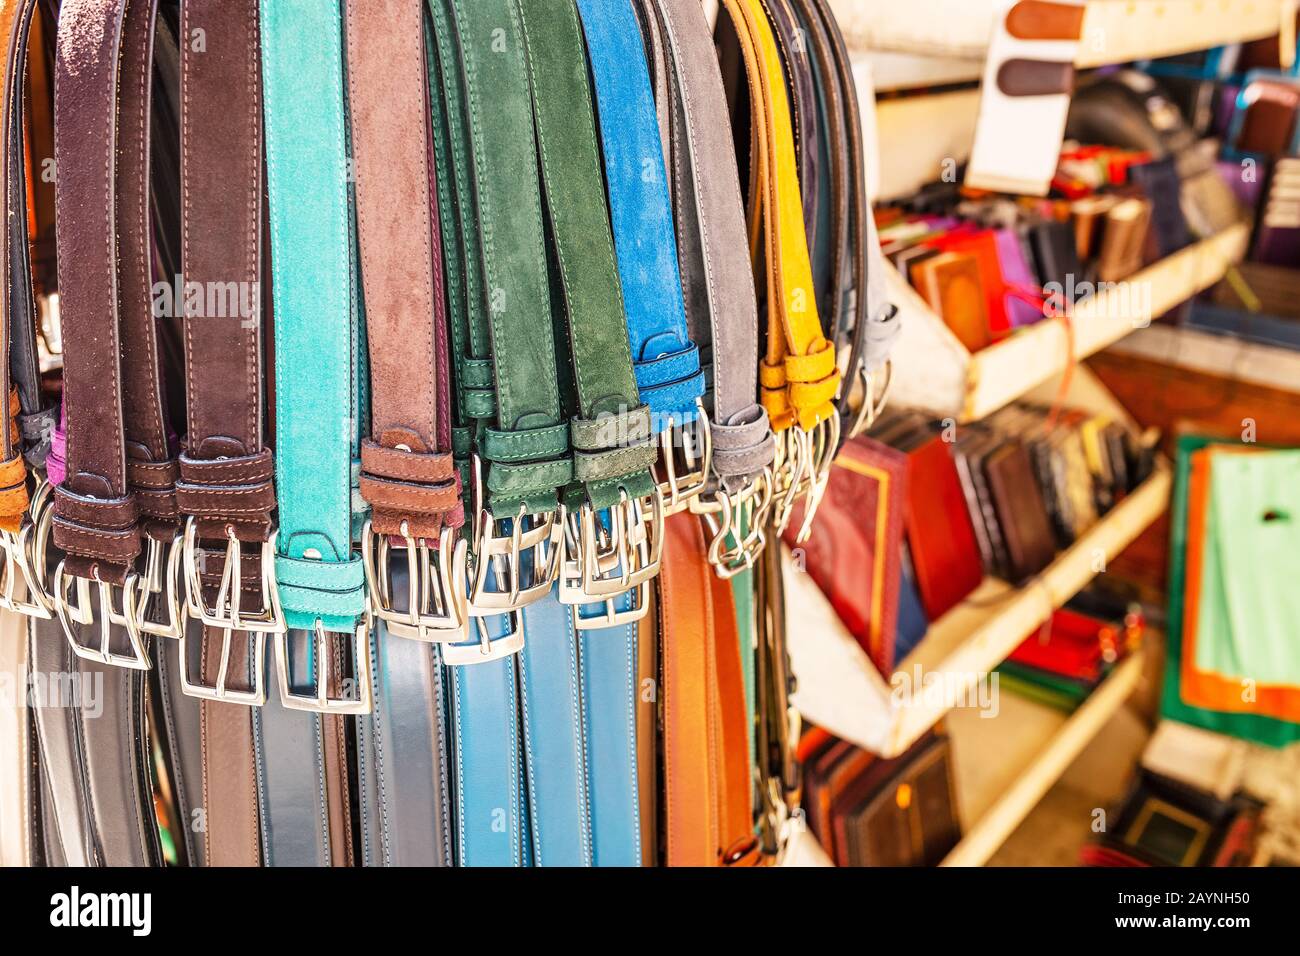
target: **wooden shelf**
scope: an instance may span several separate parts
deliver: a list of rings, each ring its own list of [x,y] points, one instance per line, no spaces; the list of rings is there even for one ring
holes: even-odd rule
[[[955,759],[960,768],[963,745],[979,751],[981,758],[993,753],[1004,755],[998,767],[979,766],[979,774],[966,780],[958,772],[958,787],[964,814],[969,809],[976,820],[940,865],[947,866],[979,866],[987,862],[1115,713],[1119,710],[1141,679],[1145,655],[1141,650],[1122,662],[1074,712],[1069,714],[1004,693],[999,694],[1000,713],[990,720],[976,715],[950,727]]]
[[[1070,338],[1064,321],[1046,319],[1018,331],[993,346],[970,354],[892,265],[886,273],[891,300],[899,306],[903,325],[893,354],[894,372],[891,401],[967,422],[981,419],[1061,372],[1071,363]],[[1248,225],[1239,223],[1214,236],[1191,245],[1087,299],[1071,311],[1070,324],[1073,334],[1073,361],[1077,361],[1112,344],[1221,279],[1229,265],[1242,258],[1248,238]]]
[[[1027,587],[1017,588],[993,578],[986,579],[969,598],[933,623],[927,635],[887,681],[879,674],[809,575],[796,570],[786,550],[786,594],[790,626],[787,639],[797,686],[792,702],[808,719],[840,737],[886,757],[900,754],[950,709],[952,699],[968,693],[1032,631],[1079,590],[1166,508],[1171,482],[1168,469],[1162,462],[1152,476],[1070,547]],[[941,680],[951,694],[905,694],[919,673],[922,681]]]
[[[1087,67],[1161,57],[1279,34],[1288,0],[1089,0],[1086,6],[1076,66]],[[855,0],[830,0],[849,48],[967,59],[984,59],[995,18],[1004,5],[998,0],[909,0],[907,4],[865,3]]]
[[[1193,328],[1160,323],[1138,331],[1115,346],[1115,352],[1146,359],[1193,371],[1235,378],[1252,384],[1290,392],[1300,391],[1300,352],[1268,344],[1250,341]]]

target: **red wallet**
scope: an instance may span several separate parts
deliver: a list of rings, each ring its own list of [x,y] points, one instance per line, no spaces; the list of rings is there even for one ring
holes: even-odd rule
[[[814,519],[812,537],[801,545],[794,540],[802,521],[802,503],[798,505],[785,534],[786,544],[803,550],[797,556],[835,608],[837,614],[884,676],[893,672],[901,568],[897,558],[901,544],[908,461],[904,453],[865,436],[848,441],[833,464],[826,493]]]
[[[905,523],[918,588],[927,616],[932,622],[961,601],[981,583],[983,574],[978,546],[949,443],[936,434],[908,453]]]
[[[1097,618],[1066,609],[1058,609],[1053,613],[1049,628],[1045,635],[1038,628],[1009,656],[1011,661],[1070,678],[1094,683],[1101,678],[1103,665],[1117,655],[1121,638],[1112,624]]]

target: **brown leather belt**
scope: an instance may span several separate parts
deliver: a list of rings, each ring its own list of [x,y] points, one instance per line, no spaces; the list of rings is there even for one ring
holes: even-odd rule
[[[371,0],[347,5],[348,78],[357,187],[357,220],[365,298],[371,381],[371,438],[362,443],[361,493],[374,510],[362,541],[374,607],[392,634],[427,641],[458,641],[465,627],[466,545],[457,534],[465,519],[460,478],[452,454],[450,373],[440,225],[434,201],[435,174],[420,0]],[[395,610],[387,566],[390,537],[405,544],[409,591],[406,611]]]
[[[54,542],[67,554],[55,573],[55,609],[77,656],[136,669],[147,669],[150,659],[134,618],[135,560],[141,549],[138,505],[127,484],[123,431],[119,271],[128,267],[118,251],[117,204],[118,182],[132,170],[118,171],[119,150],[117,101],[126,6],[113,0],[86,0],[67,7],[61,16],[56,74],[55,119],[56,160],[68,173],[56,182],[60,290],[64,332],[77,346],[64,354],[64,407],[74,410],[67,427],[66,476],[54,493]],[[98,648],[81,645],[77,628],[98,623]],[[111,647],[114,623],[124,632],[129,648]],[[91,582],[98,587],[98,613],[91,599]]]
[[[255,758],[250,711],[234,703],[260,703],[265,700],[264,637],[284,625],[278,619],[272,567],[271,512],[275,505],[272,452],[264,447],[261,300],[263,190],[258,12],[256,0],[189,0],[182,7],[182,266],[187,290],[200,290],[204,308],[186,307],[184,325],[188,427],[177,486],[177,503],[187,519],[184,548],[187,620],[181,643],[183,664],[193,666],[186,640],[201,630],[200,674],[196,682],[185,678],[186,693],[203,698],[201,721],[204,773],[205,841],[209,865],[257,865],[260,859]],[[206,314],[225,291],[224,314]],[[247,558],[241,551],[244,542],[261,547]],[[248,680],[244,688],[230,686],[232,674]],[[230,315],[230,285],[240,308]],[[250,614],[242,609],[245,597],[256,603]],[[190,38],[203,37],[201,50]]]
[[[175,488],[178,472],[168,434],[163,375],[159,352],[158,321],[155,317],[152,275],[154,256],[150,215],[150,131],[152,60],[158,0],[129,0],[122,52],[122,75],[118,93],[119,118],[117,187],[121,362],[121,391],[127,483],[138,509],[146,556],[136,623],[142,632],[173,638],[179,637],[180,616],[175,574],[165,574],[180,528]],[[165,596],[159,607],[160,615],[150,615],[145,604],[153,595]]]

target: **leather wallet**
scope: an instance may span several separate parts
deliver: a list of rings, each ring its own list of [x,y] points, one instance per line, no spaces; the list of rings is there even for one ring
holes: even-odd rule
[[[1011,330],[1006,304],[1008,284],[1003,272],[996,234],[992,229],[972,229],[949,232],[926,243],[944,251],[963,253],[973,256],[979,270],[980,285],[985,297],[986,326],[989,336],[995,340],[1005,336]]]
[[[1007,569],[1009,579],[1016,583],[1033,576],[1048,566],[1055,556],[1054,542],[1043,499],[1034,475],[1026,445],[1013,439],[990,455],[985,465],[988,483],[1005,539],[1009,565]]]
[[[950,747],[946,736],[934,734],[923,737],[904,754],[891,760],[875,760],[833,802],[831,812],[834,835],[834,857],[838,866],[936,866],[958,841],[960,834],[953,793]]]
[[[1034,223],[1028,230],[1029,243],[1040,286],[1056,285],[1067,296],[1076,287],[1079,277],[1085,274],[1076,246],[1072,223],[1050,220]]]
[[[906,515],[905,526],[923,607],[933,622],[962,600],[981,583],[982,573],[979,551],[949,444],[933,433],[908,454]]]
[[[896,559],[902,542],[907,463],[905,454],[864,435],[847,442],[832,466],[828,487],[814,520],[812,536],[804,544],[796,544],[797,529],[801,526],[803,504],[798,505],[785,534],[788,545],[802,548],[805,567],[881,673],[887,676],[893,671],[900,568]]]
[[[1151,223],[1156,242],[1159,257],[1165,257],[1187,246],[1190,241],[1188,226],[1182,210],[1182,186],[1173,156],[1129,167],[1130,180],[1140,188],[1151,205]]]
[[[905,542],[901,545],[900,570],[899,605],[895,644],[895,654],[896,662],[905,661],[908,655],[923,639],[929,627],[929,620],[925,613],[915,582],[915,575],[909,550]]]
[[[1102,281],[1118,281],[1140,270],[1144,264],[1147,235],[1151,220],[1151,203],[1145,199],[1128,198],[1117,203],[1106,213],[1105,226],[1097,266],[1098,279]]]
[[[985,294],[979,264],[974,255],[955,252],[941,252],[939,255],[914,263],[911,270],[918,291],[930,307],[944,322],[968,351],[977,351],[992,343]]]

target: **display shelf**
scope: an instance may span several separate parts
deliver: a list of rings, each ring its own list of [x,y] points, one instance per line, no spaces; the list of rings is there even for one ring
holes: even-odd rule
[[[1290,392],[1300,391],[1300,352],[1273,345],[1248,341],[1228,335],[1222,335],[1193,328],[1156,324],[1136,332],[1116,345],[1117,352],[1199,372],[1231,377],[1254,384]]]
[[[899,755],[951,708],[953,700],[965,696],[1033,630],[1077,592],[1166,508],[1171,481],[1168,467],[1161,463],[1149,478],[1072,545],[1026,587],[1018,588],[989,577],[967,599],[935,622],[915,650],[900,663],[888,681],[879,674],[812,579],[795,567],[788,549],[785,554],[787,603],[791,624],[787,640],[798,687],[791,701],[808,719],[836,735],[883,756]],[[942,682],[947,693],[906,693],[918,680]]]
[[[1241,222],[1212,237],[1193,244],[1086,299],[1070,311],[1069,332],[1064,320],[1046,319],[1018,331],[998,343],[974,353],[968,352],[941,320],[892,266],[887,266],[888,293],[901,312],[901,330],[893,355],[892,401],[966,422],[979,420],[1083,358],[1109,346],[1219,280],[1231,264],[1240,259],[1246,248],[1249,227]]]
[[[1290,0],[1090,0],[1086,4],[1076,66],[1087,67],[1161,57],[1288,32],[1285,13],[1293,8]],[[838,21],[850,48],[968,59],[984,59],[996,14],[1006,5],[1002,0],[911,0],[907,4],[863,3],[858,0],[830,0]]]
[[[960,722],[953,720],[949,727],[958,772],[957,785],[963,816],[974,818],[957,845],[942,862],[942,866],[979,866],[988,861],[1122,705],[1139,683],[1144,665],[1144,651],[1138,651],[1122,662],[1073,713],[1067,714],[1004,692],[999,694],[999,713],[990,720],[979,714],[963,714]],[[961,759],[965,749],[978,752],[981,759],[975,773],[961,771],[964,764],[969,769],[972,761]],[[999,755],[997,760],[982,760],[990,754]]]

